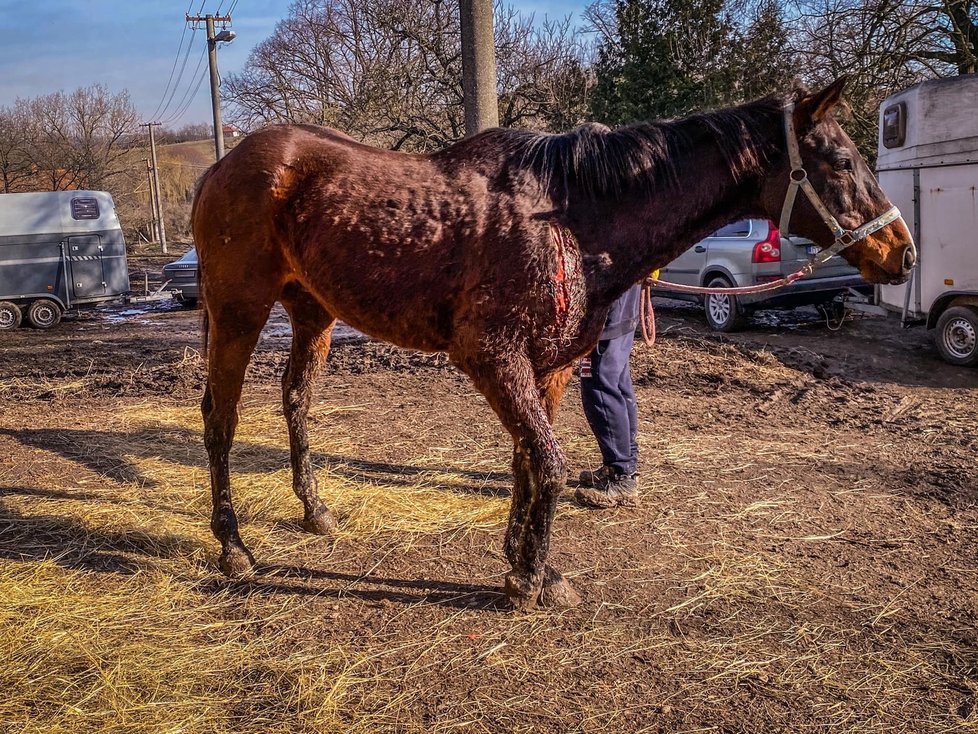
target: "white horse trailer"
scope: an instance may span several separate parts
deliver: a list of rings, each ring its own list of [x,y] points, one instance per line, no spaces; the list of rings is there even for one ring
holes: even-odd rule
[[[881,106],[878,165],[879,181],[891,200],[899,207],[918,244],[918,264],[908,284],[879,287],[878,301],[885,309],[900,312],[903,324],[922,323],[935,331],[935,340],[942,357],[951,364],[978,366],[978,75],[965,75],[944,79],[926,81],[888,97]]]

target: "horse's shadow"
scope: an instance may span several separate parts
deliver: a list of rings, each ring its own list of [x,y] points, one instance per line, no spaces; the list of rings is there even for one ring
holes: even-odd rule
[[[0,429],[0,436],[8,436],[30,448],[52,452],[116,482],[152,488],[159,486],[153,477],[140,471],[137,461],[160,458],[192,468],[207,470],[206,457],[199,432],[182,427],[168,426],[160,429],[144,428],[129,432],[65,429]],[[445,489],[456,492],[494,497],[509,496],[512,474],[501,472],[481,472],[448,466],[419,466],[367,460],[334,454],[312,451],[310,457],[315,466],[352,481],[377,483],[396,486],[415,486],[418,478],[428,474],[447,474],[462,477],[465,481],[444,485]],[[282,448],[238,440],[232,450],[231,463],[245,464],[248,472],[269,473],[278,471],[290,465],[289,451]]]
[[[202,568],[213,568],[203,545],[197,540],[174,534],[162,534],[140,529],[91,528],[72,516],[20,512],[2,499],[17,496],[51,499],[105,499],[94,495],[17,486],[1,486],[0,491],[0,560],[25,561],[52,561],[65,569],[131,576],[146,570],[145,559],[160,560],[180,559]],[[202,582],[194,582],[194,587],[210,593],[227,592],[238,595],[299,595],[341,599],[351,598],[374,604],[392,602],[406,605],[424,603],[463,609],[503,610],[506,601],[500,590],[487,585],[416,579],[383,578],[370,574],[359,575],[291,566],[259,564],[252,575],[238,580],[227,579],[214,574]]]
[[[39,561],[52,560],[63,568],[129,575],[145,569],[136,556],[163,559],[189,556],[202,550],[200,544],[192,539],[173,534],[158,534],[134,528],[121,530],[104,528],[92,529],[77,518],[67,515],[33,513],[27,514],[21,513],[2,498],[20,496],[53,499],[80,499],[104,501],[104,497],[17,486],[2,486],[0,490],[0,559],[19,561]]]
[[[505,596],[500,588],[486,585],[445,581],[404,579],[381,577],[371,574],[360,575],[290,566],[259,564],[253,576],[238,580],[215,577],[203,586],[214,591],[224,591],[245,596],[253,594],[268,595],[295,595],[357,600],[377,604],[392,602],[408,605],[422,603],[463,609],[500,610],[508,609]],[[324,581],[333,582],[336,586],[324,587],[319,584]],[[364,588],[365,584],[377,588]]]

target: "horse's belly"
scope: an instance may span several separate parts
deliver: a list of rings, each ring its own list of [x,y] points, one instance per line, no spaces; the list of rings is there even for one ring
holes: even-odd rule
[[[457,275],[442,261],[428,257],[405,258],[374,250],[361,252],[355,257],[337,256],[314,267],[304,267],[297,275],[299,280],[324,306],[331,314],[365,334],[403,347],[427,351],[443,351],[448,349],[451,340],[453,312],[452,301]]]

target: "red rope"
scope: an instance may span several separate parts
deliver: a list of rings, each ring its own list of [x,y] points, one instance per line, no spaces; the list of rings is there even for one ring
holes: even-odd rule
[[[640,320],[643,338],[646,345],[650,346],[654,345],[656,338],[656,326],[651,293],[652,287],[652,278],[644,280],[641,288],[640,301]]]
[[[766,292],[782,288],[810,274],[813,270],[812,264],[808,263],[803,268],[796,272],[771,282],[751,286],[737,287],[711,288],[679,284],[652,278],[646,279],[645,283],[651,287],[658,287],[665,290],[702,295],[716,294],[721,295],[746,295]]]

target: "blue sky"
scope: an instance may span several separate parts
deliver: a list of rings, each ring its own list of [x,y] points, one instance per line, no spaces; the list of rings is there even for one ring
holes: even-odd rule
[[[115,93],[128,88],[133,102],[143,119],[149,119],[161,102],[185,26],[184,17],[189,5],[193,14],[225,12],[235,0],[26,0],[0,0],[0,25],[3,29],[3,48],[0,57],[0,106],[12,105],[15,100],[101,83]],[[286,15],[292,0],[238,0],[233,15],[233,29],[238,36],[233,43],[220,46],[219,65],[222,73],[241,69],[252,47],[270,35],[277,21]],[[578,18],[586,0],[510,0],[514,7],[538,17],[573,15]],[[171,119],[184,95],[206,44],[203,28],[193,37],[193,49],[176,95],[166,113],[154,119]],[[171,125],[210,121],[210,110],[206,79],[194,96],[187,95],[187,112]],[[185,44],[192,34],[188,31],[183,39]]]

